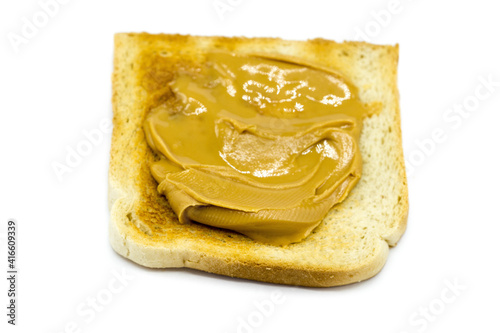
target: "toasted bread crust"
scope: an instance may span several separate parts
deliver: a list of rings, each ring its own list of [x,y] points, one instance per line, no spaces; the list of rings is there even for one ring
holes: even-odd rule
[[[115,53],[113,79],[113,130],[109,176],[109,195],[111,214],[109,229],[111,245],[119,254],[147,267],[188,267],[218,274],[274,283],[320,287],[342,285],[367,279],[378,273],[386,261],[389,247],[395,245],[405,230],[408,210],[408,196],[401,139],[397,72],[398,46],[381,46],[355,42],[338,43],[319,39],[307,41],[288,41],[272,38],[242,38],[136,34],[116,34],[115,39]],[[365,121],[360,143],[363,160],[363,175],[360,182],[344,202],[334,207],[317,229],[302,242],[281,247],[262,244],[234,232],[210,227],[194,223],[180,224],[165,198],[156,191],[157,184],[149,172],[149,164],[156,158],[144,139],[142,124],[150,104],[165,97],[164,87],[173,76],[173,68],[180,63],[195,64],[197,55],[215,49],[222,49],[235,52],[279,54],[296,57],[337,70],[357,85],[363,102],[380,104],[381,112]]]

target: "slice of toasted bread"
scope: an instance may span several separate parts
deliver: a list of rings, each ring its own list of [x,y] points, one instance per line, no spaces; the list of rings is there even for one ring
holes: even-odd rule
[[[405,230],[408,208],[408,198],[400,129],[399,98],[397,87],[398,46],[384,46],[355,42],[338,43],[326,40],[292,41],[269,38],[238,38],[171,35],[129,34],[116,34],[113,81],[113,99],[114,123],[109,174],[110,242],[115,251],[135,262],[148,267],[186,267],[229,276],[276,283],[320,287],[341,285],[368,279],[380,271],[387,258],[389,246],[394,246]],[[266,245],[234,232],[193,223],[180,224],[165,198],[157,192],[157,184],[151,175],[149,166],[155,157],[145,139],[142,124],[150,104],[164,98],[166,85],[173,76],[173,68],[187,62],[196,61],[200,54],[214,50],[224,50],[241,53],[277,54],[296,58],[338,71],[358,87],[361,101],[367,103],[380,103],[380,112],[364,120],[360,143],[363,165],[362,177],[345,201],[335,206],[315,230],[303,241],[285,246]]]

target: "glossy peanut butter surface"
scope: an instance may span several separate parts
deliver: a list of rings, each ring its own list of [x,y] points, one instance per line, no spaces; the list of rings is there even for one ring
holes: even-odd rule
[[[357,90],[337,73],[301,62],[276,56],[248,55],[236,55],[228,53],[211,53],[197,70],[179,70],[170,85],[173,95],[171,103],[158,105],[149,112],[144,124],[148,144],[162,158],[151,165],[151,172],[159,184],[158,191],[165,195],[181,222],[192,221],[239,232],[256,240],[277,245],[283,245],[302,240],[318,225],[332,207],[345,198],[361,176],[361,158],[357,143],[363,119],[369,111],[357,98]]]

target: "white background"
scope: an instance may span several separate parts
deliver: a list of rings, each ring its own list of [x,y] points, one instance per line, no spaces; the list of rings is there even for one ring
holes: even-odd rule
[[[499,11],[491,0],[459,1],[401,0],[392,15],[375,15],[393,8],[388,0],[366,1],[237,1],[220,17],[211,0],[199,1],[67,1],[37,32],[15,48],[9,39],[21,35],[25,19],[31,22],[43,9],[36,0],[23,1],[2,1],[0,8],[0,185],[1,254],[0,313],[2,332],[54,332],[239,332],[407,332],[499,332],[499,301],[500,169],[500,74]],[[84,131],[98,130],[100,121],[111,118],[111,80],[114,33],[140,31],[208,35],[274,36],[290,39],[326,38],[335,40],[364,39],[375,43],[400,44],[399,80],[404,150],[414,169],[409,178],[410,212],[407,231],[396,248],[392,249],[383,271],[368,281],[344,287],[320,289],[283,286],[233,279],[184,269],[156,270],[142,268],[115,254],[108,242],[107,176],[111,135],[91,147],[92,151],[59,180],[53,168],[54,162],[64,163],[68,148],[74,149],[85,140]],[[5,229],[8,218],[16,218],[19,232],[18,326],[6,325],[7,302]],[[281,302],[264,315],[255,303],[269,304],[272,293],[279,293]],[[107,304],[94,311],[87,303],[97,296]],[[472,110],[461,116],[448,109],[465,104]],[[435,130],[443,132],[445,139],[429,144]],[[131,279],[121,284],[112,275],[124,273]],[[481,81],[489,78],[497,84],[488,88]],[[367,37],[356,36],[357,30],[367,31]],[[459,284],[459,290],[449,290],[449,284]],[[480,100],[475,97],[476,90],[483,94]],[[428,142],[422,149],[416,142]],[[243,328],[242,322],[254,325]]]

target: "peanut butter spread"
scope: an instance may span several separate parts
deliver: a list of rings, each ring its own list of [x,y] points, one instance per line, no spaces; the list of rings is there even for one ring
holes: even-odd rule
[[[318,225],[332,207],[343,200],[361,177],[361,159],[358,142],[363,119],[370,110],[358,100],[357,89],[338,73],[302,62],[277,56],[241,55],[220,52],[208,54],[204,63],[195,70],[179,70],[170,84],[172,103],[155,106],[146,117],[144,128],[148,144],[162,158],[151,165],[151,173],[159,184],[158,191],[165,195],[181,223],[192,221],[239,232],[255,240],[278,245],[301,241]]]

